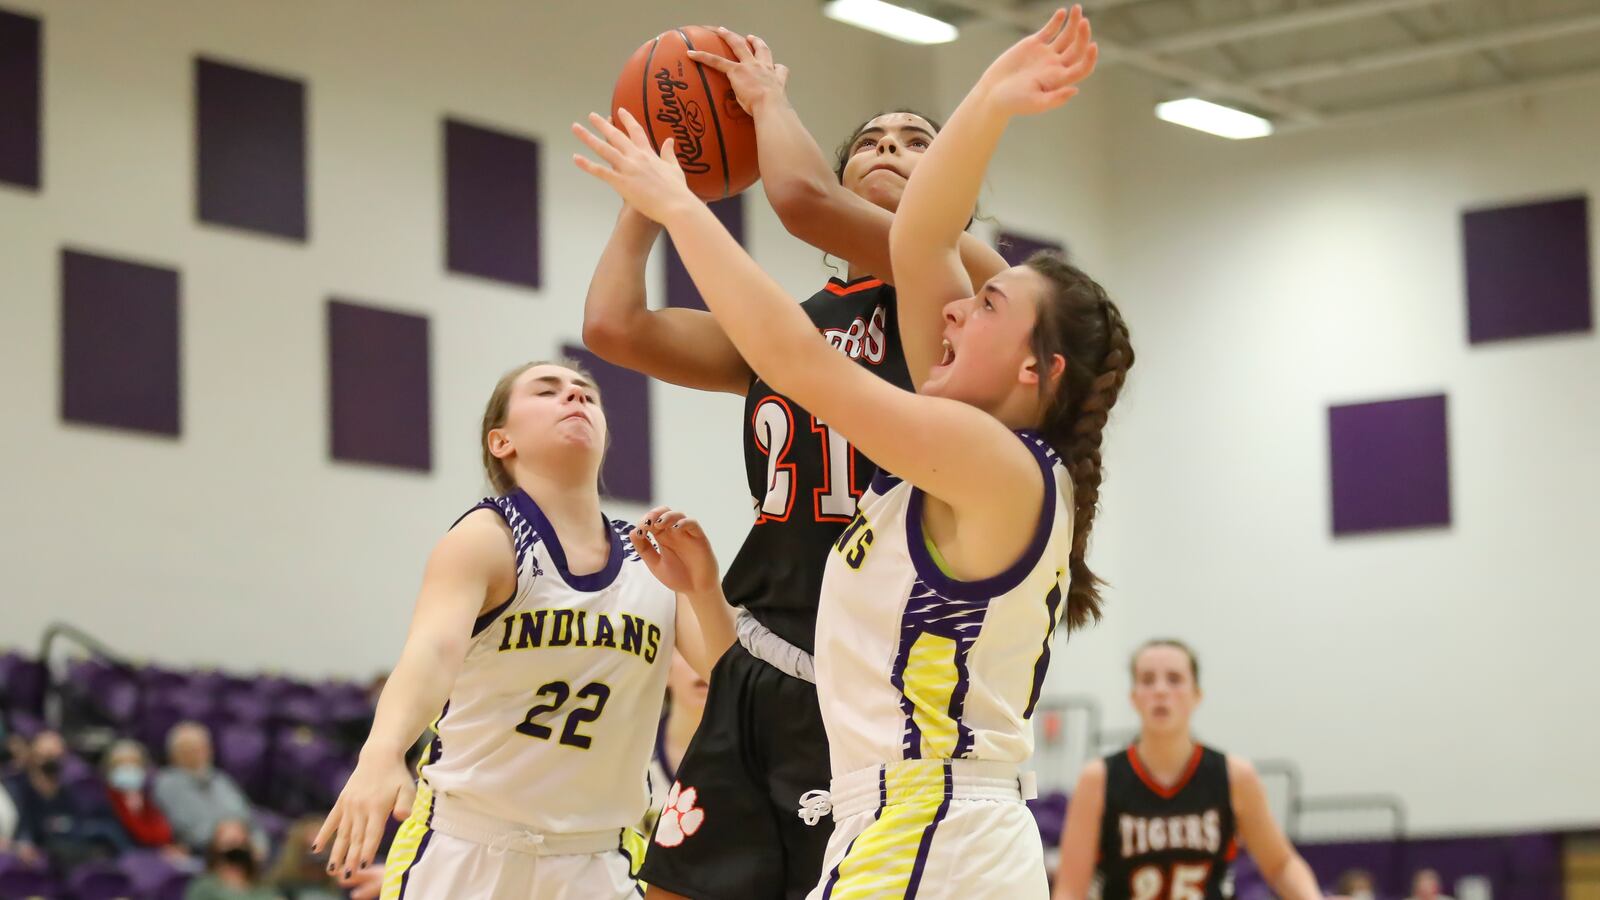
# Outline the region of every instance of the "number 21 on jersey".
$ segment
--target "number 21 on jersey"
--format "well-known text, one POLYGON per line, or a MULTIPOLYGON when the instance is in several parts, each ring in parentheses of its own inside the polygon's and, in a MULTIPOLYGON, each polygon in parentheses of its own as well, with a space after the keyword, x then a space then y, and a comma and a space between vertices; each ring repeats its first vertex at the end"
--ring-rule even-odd
MULTIPOLYGON (((769 521, 787 521, 795 505, 797 489, 797 465, 788 460, 796 437, 795 417, 789 402, 781 396, 771 394, 758 404, 753 414, 752 425, 755 443, 767 458, 767 492, 760 502, 757 523, 769 521)), ((862 493, 854 485, 855 449, 846 439, 814 416, 810 416, 810 429, 820 442, 822 465, 822 485, 812 490, 813 513, 816 521, 850 522, 855 514, 857 497, 862 493)))

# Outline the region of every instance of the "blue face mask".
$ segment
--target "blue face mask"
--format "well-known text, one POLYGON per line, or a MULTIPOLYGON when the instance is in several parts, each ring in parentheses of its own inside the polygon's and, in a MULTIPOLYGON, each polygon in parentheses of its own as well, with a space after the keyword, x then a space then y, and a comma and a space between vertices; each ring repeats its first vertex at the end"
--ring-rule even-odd
POLYGON ((118 765, 111 771, 108 780, 112 787, 126 793, 133 793, 142 790, 146 779, 146 773, 143 767, 135 765, 118 765))

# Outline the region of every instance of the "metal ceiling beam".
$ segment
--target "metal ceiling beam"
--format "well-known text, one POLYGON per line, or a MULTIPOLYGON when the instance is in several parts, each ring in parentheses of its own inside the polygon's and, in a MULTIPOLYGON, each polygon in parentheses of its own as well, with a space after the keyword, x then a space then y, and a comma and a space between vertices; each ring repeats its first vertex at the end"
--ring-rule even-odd
POLYGON ((1551 39, 1600 30, 1600 14, 1586 14, 1553 21, 1539 22, 1519 27, 1499 29, 1373 54, 1295 66, 1253 75, 1243 81, 1248 87, 1263 90, 1337 78, 1436 59, 1452 57, 1491 48, 1551 39))
POLYGON ((1310 29, 1363 18, 1381 16, 1417 7, 1460 1, 1456 0, 1355 0, 1344 4, 1306 8, 1282 14, 1257 17, 1165 36, 1138 43, 1138 48, 1152 53, 1170 53, 1209 47, 1235 41, 1310 29))
MULTIPOLYGON (((1164 58, 1140 48, 1123 45, 1102 37, 1097 37, 1102 62, 1123 64, 1184 83, 1194 92, 1239 103, 1298 123, 1312 124, 1320 120, 1321 114, 1317 110, 1273 93, 1240 83, 1188 64, 1164 58)), ((1020 8, 996 9, 991 0, 942 0, 947 5, 957 7, 977 14, 995 22, 1035 32, 1042 24, 1038 14, 1020 8)))
POLYGON ((1543 78, 1534 78, 1506 84, 1393 103, 1378 107, 1328 113, 1321 122, 1315 124, 1289 123, 1276 129, 1279 134, 1308 130, 1313 127, 1343 127, 1375 124, 1422 115, 1445 109, 1475 105, 1600 84, 1600 66, 1543 78))

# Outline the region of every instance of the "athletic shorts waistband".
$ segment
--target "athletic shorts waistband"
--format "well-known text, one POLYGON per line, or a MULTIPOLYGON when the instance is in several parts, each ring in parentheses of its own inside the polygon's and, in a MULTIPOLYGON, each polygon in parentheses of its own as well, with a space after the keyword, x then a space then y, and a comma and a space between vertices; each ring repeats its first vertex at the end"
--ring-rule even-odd
POLYGON ((431 825, 432 829, 446 835, 488 847, 493 851, 512 852, 538 856, 585 855, 617 850, 621 846, 622 829, 589 832, 549 833, 536 832, 521 825, 481 814, 445 797, 437 797, 435 803, 431 825))
POLYGON ((915 801, 942 798, 1019 802, 1036 797, 1036 781, 1033 772, 1022 772, 1016 764, 996 761, 960 759, 915 759, 868 767, 834 778, 830 783, 829 799, 835 821, 886 806, 915 801))

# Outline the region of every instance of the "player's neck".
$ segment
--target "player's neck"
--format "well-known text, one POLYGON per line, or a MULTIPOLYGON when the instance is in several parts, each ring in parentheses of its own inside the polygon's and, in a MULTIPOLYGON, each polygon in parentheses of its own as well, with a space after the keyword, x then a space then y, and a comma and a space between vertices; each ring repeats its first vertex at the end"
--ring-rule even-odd
POLYGON ((1164 784, 1176 782, 1186 768, 1194 752, 1196 745, 1187 731, 1168 735, 1141 734, 1136 747, 1140 763, 1151 775, 1164 784))
POLYGON ((874 276, 875 274, 859 267, 853 263, 848 263, 846 281, 853 282, 859 279, 874 276))
POLYGON ((517 484, 536 504, 555 529, 562 545, 570 556, 583 548, 595 548, 610 544, 600 520, 602 516, 598 493, 591 482, 568 479, 557 480, 534 473, 518 473, 517 484))

